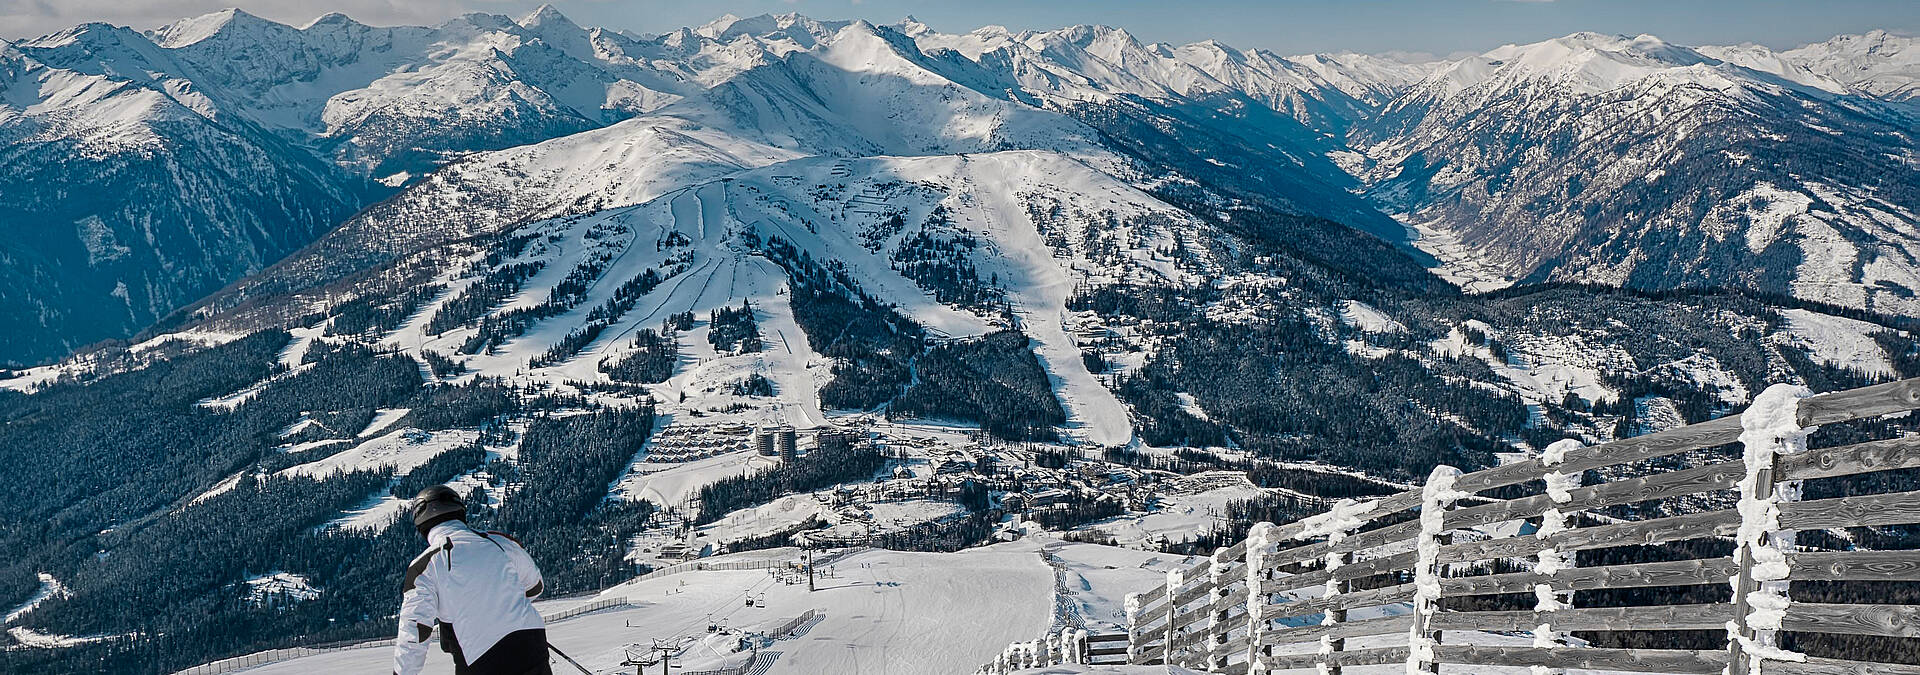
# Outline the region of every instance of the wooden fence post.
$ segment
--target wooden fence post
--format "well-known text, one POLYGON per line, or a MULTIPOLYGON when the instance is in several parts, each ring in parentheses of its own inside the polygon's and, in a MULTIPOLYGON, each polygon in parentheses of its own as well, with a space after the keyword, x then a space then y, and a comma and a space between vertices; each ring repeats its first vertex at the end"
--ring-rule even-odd
POLYGON ((1142 622, 1140 614, 1143 602, 1143 593, 1128 593, 1125 598, 1125 609, 1127 624, 1128 641, 1126 663, 1137 665, 1142 664, 1144 660, 1144 644, 1147 639, 1142 622))
MULTIPOLYGON (((1541 452, 1538 462, 1547 470, 1543 475, 1546 495, 1557 504, 1565 504, 1572 501, 1571 491, 1582 484, 1582 473, 1569 474, 1551 469, 1565 462, 1566 452, 1584 447, 1580 440, 1564 439, 1551 444, 1541 452)), ((1541 575, 1552 575, 1562 570, 1576 566, 1577 553, 1571 557, 1558 551, 1550 545, 1537 552, 1534 573, 1541 575)), ((1535 612, 1548 613, 1571 608, 1572 591, 1565 591, 1566 601, 1561 599, 1561 592, 1555 591, 1550 581, 1535 584, 1534 592, 1536 599, 1535 612)), ((1535 534, 1537 540, 1546 540, 1556 533, 1568 528, 1569 515, 1556 508, 1547 509, 1535 534)), ((1551 648, 1556 646, 1558 636, 1553 630, 1550 621, 1543 620, 1533 631, 1533 647, 1551 648)), ((1565 672, 1561 669, 1536 665, 1530 667, 1532 675, 1548 675, 1565 672)))
POLYGON ((1776 636, 1789 602, 1787 591, 1789 570, 1785 555, 1792 550, 1796 533, 1780 529, 1778 502, 1799 499, 1800 486, 1796 480, 1777 493, 1774 480, 1779 455, 1803 452, 1812 429, 1799 426, 1799 401, 1812 393, 1799 385, 1775 384, 1757 396, 1741 417, 1745 477, 1738 483, 1740 523, 1734 554, 1739 574, 1732 580, 1734 616, 1729 623, 1729 675, 1759 675, 1765 659, 1804 661, 1806 655, 1779 649, 1776 636))
POLYGON ((1276 526, 1270 522, 1261 522, 1253 526, 1246 541, 1245 564, 1247 595, 1246 618, 1248 626, 1248 642, 1247 661, 1249 673, 1263 673, 1268 670, 1265 659, 1267 655, 1262 643, 1262 634, 1270 623, 1265 618, 1265 609, 1270 600, 1265 588, 1265 581, 1271 577, 1271 571, 1267 570, 1268 553, 1276 546, 1275 535, 1276 526))
POLYGON ((1209 571, 1211 587, 1206 600, 1209 610, 1208 633, 1212 636, 1207 640, 1206 659, 1212 671, 1226 667, 1233 646, 1228 640, 1228 620, 1232 607, 1221 602, 1229 595, 1227 569, 1234 561, 1226 555, 1231 548, 1219 548, 1214 553, 1209 571))
POLYGON ((1168 617, 1163 645, 1163 664, 1168 666, 1181 665, 1177 660, 1174 647, 1179 631, 1175 621, 1179 613, 1177 598, 1180 586, 1185 583, 1184 569, 1176 567, 1167 571, 1166 594, 1165 600, 1168 617))
MULTIPOLYGON (((1357 502, 1352 499, 1342 499, 1331 505, 1327 512, 1303 520, 1302 538, 1325 536, 1327 545, 1336 546, 1365 522, 1364 516, 1375 508, 1377 501, 1357 502)), ((1324 596, 1330 598, 1351 591, 1351 580, 1337 580, 1335 576, 1340 568, 1355 561, 1353 552, 1336 552, 1330 550, 1323 558, 1322 569, 1329 576, 1324 585, 1324 596)), ((1315 668, 1323 675, 1338 675, 1342 667, 1328 663, 1330 656, 1344 650, 1344 638, 1322 635, 1315 668)), ((1321 625, 1333 626, 1347 620, 1347 611, 1342 608, 1328 608, 1324 613, 1321 625)))
MULTIPOLYGON (((1321 658, 1317 665, 1320 675, 1342 675, 1342 666, 1328 664, 1328 657, 1343 651, 1345 646, 1345 639, 1329 636, 1321 637, 1322 644, 1319 651, 1321 658)), ((1327 555, 1326 569, 1332 572, 1347 564, 1354 562, 1353 552, 1331 553, 1327 555)), ((1352 592, 1352 580, 1336 580, 1329 578, 1326 591, 1329 596, 1352 592)), ((1322 622, 1323 625, 1335 625, 1348 621, 1348 613, 1345 608, 1327 610, 1322 622)))
POLYGON ((1454 483, 1463 473, 1458 469, 1444 464, 1434 468, 1423 487, 1419 519, 1420 528, 1417 543, 1417 563, 1415 567, 1414 623, 1409 630, 1409 649, 1406 663, 1408 675, 1424 672, 1437 672, 1438 665, 1433 648, 1439 641, 1439 632, 1431 627, 1441 594, 1441 566, 1437 558, 1445 534, 1444 515, 1453 503, 1468 494, 1454 489, 1454 483))

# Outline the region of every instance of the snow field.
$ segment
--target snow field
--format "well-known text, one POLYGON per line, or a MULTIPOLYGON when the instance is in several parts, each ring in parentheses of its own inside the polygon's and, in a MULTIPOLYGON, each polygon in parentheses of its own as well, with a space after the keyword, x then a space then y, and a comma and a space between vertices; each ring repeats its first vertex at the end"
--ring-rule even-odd
POLYGON ((1881 377, 1892 377, 1895 371, 1884 349, 1871 337, 1872 333, 1888 330, 1881 326, 1863 321, 1819 313, 1804 309, 1788 309, 1780 312, 1788 326, 1783 341, 1809 350, 1816 359, 1831 366, 1841 367, 1881 377))
POLYGON ((317 461, 293 466, 281 471, 278 475, 323 478, 337 473, 373 469, 388 469, 403 474, 425 463, 444 451, 472 443, 479 439, 478 431, 460 429, 429 432, 411 428, 406 428, 387 433, 363 442, 351 449, 317 461))
MULTIPOLYGON (((1030 639, 1048 627, 1054 577, 1032 543, 1016 542, 949 554, 868 551, 832 562, 833 574, 816 579, 817 591, 809 594, 805 586, 780 583, 764 570, 690 572, 616 586, 603 592, 600 597, 627 597, 633 606, 587 614, 549 626, 549 640, 598 675, 633 672, 631 666, 621 666, 627 645, 651 646, 653 639, 673 639, 688 648, 673 660, 692 671, 722 661, 727 640, 706 640, 708 624, 724 625, 730 630, 771 628, 812 609, 822 618, 796 638, 776 641, 761 654, 772 659, 767 675, 817 675, 821 673, 886 673, 890 675, 943 675, 967 672, 1014 640, 1030 639), (757 606, 745 606, 750 595, 757 606)), ((364 648, 324 654, 251 669, 248 673, 379 672, 390 668, 390 645, 377 644, 364 648)), ((427 673, 451 673, 451 661, 436 652, 429 660, 427 673)), ((550 613, 553 602, 536 603, 550 613)))

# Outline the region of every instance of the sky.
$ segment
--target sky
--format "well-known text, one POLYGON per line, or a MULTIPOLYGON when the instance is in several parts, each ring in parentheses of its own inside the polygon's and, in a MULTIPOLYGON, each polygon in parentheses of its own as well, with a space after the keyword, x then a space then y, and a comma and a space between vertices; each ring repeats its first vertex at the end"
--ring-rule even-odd
MULTIPOLYGON (((650 33, 703 24, 726 12, 747 16, 764 13, 797 12, 820 19, 864 19, 891 24, 910 14, 941 31, 962 32, 995 23, 1017 30, 1094 23, 1123 27, 1143 40, 1183 43, 1213 38, 1243 48, 1262 48, 1284 53, 1347 51, 1452 54, 1483 51, 1502 44, 1531 42, 1580 31, 1627 34, 1650 33, 1681 44, 1736 44, 1748 41, 1780 49, 1878 28, 1909 35, 1920 33, 1920 0, 992 0, 551 0, 554 5, 578 23, 650 33)), ((91 20, 143 29, 232 6, 267 18, 302 26, 324 12, 337 11, 372 25, 431 24, 471 10, 520 16, 539 4, 539 0, 0 0, 0 38, 32 37, 91 20)))

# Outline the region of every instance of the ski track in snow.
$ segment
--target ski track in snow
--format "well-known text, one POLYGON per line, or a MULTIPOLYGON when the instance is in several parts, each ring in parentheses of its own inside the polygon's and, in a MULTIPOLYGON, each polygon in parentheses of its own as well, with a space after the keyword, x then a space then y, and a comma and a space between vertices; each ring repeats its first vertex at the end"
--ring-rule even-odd
POLYGON ((50 574, 42 572, 37 574, 41 586, 30 598, 20 605, 9 610, 0 621, 0 625, 10 624, 31 612, 48 600, 64 596, 68 593, 65 586, 50 574))

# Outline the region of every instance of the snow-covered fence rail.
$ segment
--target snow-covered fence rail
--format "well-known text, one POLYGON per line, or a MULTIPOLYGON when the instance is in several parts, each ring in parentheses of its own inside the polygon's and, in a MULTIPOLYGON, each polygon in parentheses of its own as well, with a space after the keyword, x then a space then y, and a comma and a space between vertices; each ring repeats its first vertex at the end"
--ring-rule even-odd
POLYGON ((1080 665, 1126 663, 1128 637, 1127 633, 1091 634, 1084 630, 1067 628, 1055 633, 1047 633, 1038 640, 1012 643, 992 660, 976 669, 976 675, 1002 675, 1028 668, 1071 664, 1080 665))
MULTIPOLYGON (((1841 635, 1920 639, 1920 607, 1843 582, 1920 582, 1920 550, 1820 550, 1796 545, 1796 531, 1920 524, 1920 492, 1894 473, 1825 485, 1826 498, 1802 500, 1802 481, 1920 468, 1920 436, 1807 449, 1813 428, 1920 410, 1920 378, 1813 396, 1803 388, 1776 384, 1739 415, 1589 447, 1560 442, 1527 459, 1470 473, 1439 466, 1422 487, 1366 501, 1342 501, 1325 513, 1283 525, 1257 524, 1247 538, 1191 568, 1173 571, 1163 586, 1128 596, 1128 663, 1169 664, 1233 675, 1304 667, 1337 674, 1345 666, 1404 664, 1408 673, 1439 672, 1440 664, 1530 666, 1536 674, 1562 669, 1746 675, 1920 675, 1920 665, 1810 657, 1782 646, 1783 630, 1809 645, 1841 635), (1620 644, 1693 642, 1696 649, 1607 648, 1567 637, 1567 631, 1596 631, 1595 640, 1621 640, 1620 631, 1697 631, 1620 644), (1860 604, 1798 601, 1787 592, 1794 581, 1823 582, 1821 590, 1860 604), (1578 607, 1573 598, 1581 592, 1611 596, 1610 605, 1631 605, 1651 596, 1671 605, 1578 607), (1699 631, 1722 631, 1726 638, 1705 644, 1699 631), (1586 567, 1574 564, 1582 551, 1590 552, 1586 567)), ((993 674, 1040 663, 1050 651, 1038 642, 1016 644, 981 671, 993 674)))

